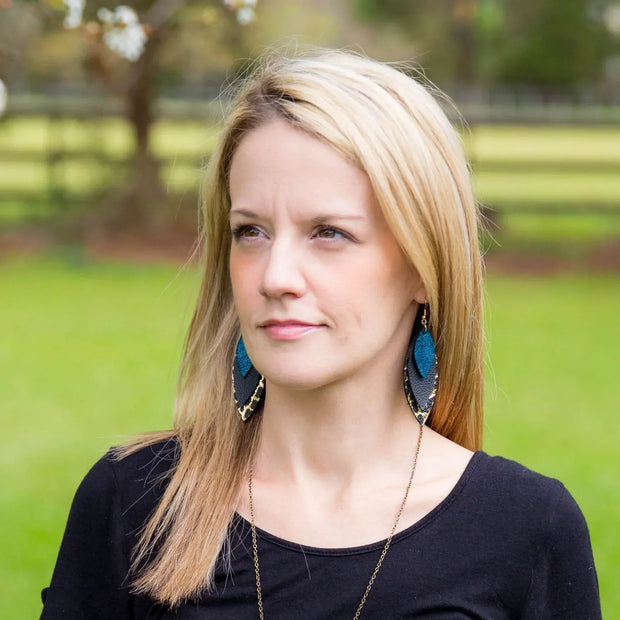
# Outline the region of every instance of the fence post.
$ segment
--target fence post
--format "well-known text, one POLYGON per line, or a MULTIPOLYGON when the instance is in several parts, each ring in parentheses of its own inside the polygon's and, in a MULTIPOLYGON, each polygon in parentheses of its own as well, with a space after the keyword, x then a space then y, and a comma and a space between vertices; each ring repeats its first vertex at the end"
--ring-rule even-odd
POLYGON ((64 142, 63 121, 62 115, 54 111, 50 111, 47 115, 47 156, 46 160, 47 164, 47 189, 49 203, 48 208, 49 211, 57 211, 61 209, 66 195, 63 171, 63 162, 65 154, 64 142))

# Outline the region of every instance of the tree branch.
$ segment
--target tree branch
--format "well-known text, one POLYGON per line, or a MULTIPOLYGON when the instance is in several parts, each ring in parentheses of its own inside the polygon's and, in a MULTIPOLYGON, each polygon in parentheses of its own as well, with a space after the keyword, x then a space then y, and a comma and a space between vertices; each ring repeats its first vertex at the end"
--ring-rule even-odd
POLYGON ((141 21, 147 24, 152 28, 153 35, 157 35, 158 32, 176 12, 187 4, 187 0, 157 0, 144 15, 141 21))

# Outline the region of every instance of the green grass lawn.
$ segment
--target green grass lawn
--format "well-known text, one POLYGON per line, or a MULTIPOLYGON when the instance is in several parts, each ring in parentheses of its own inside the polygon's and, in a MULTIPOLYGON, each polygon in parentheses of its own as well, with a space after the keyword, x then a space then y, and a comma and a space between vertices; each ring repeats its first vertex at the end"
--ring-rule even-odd
MULTIPOLYGON (((169 428, 179 354, 198 278, 193 270, 181 272, 166 266, 69 262, 55 259, 16 259, 0 263, 0 323, 3 329, 0 350, 0 407, 5 435, 0 460, 0 511, 2 515, 0 571, 0 616, 5 620, 21 620, 38 616, 40 588, 48 584, 73 493, 88 468, 110 446, 141 430, 169 428)), ((620 592, 616 587, 620 564, 620 541, 616 533, 620 517, 620 491, 617 480, 620 427, 617 422, 618 393, 620 286, 616 278, 591 275, 573 275, 553 278, 512 278, 493 276, 488 281, 488 375, 485 450, 519 460, 538 471, 561 478, 579 502, 590 525, 606 618, 620 617, 620 592)))

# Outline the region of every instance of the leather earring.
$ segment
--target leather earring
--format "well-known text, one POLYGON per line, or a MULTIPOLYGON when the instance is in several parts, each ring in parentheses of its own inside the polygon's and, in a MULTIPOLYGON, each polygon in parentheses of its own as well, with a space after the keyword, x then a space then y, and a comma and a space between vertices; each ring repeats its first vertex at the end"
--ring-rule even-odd
POLYGON ((434 338, 428 328, 427 304, 422 304, 419 308, 415 319, 404 367, 404 390, 409 405, 420 425, 424 425, 431 412, 437 391, 438 383, 437 362, 434 338))
POLYGON ((262 402, 264 396, 265 386, 265 379, 256 369, 253 365, 247 353, 242 337, 240 336, 236 349, 232 372, 232 378, 235 402, 237 410, 243 421, 247 421, 262 402))

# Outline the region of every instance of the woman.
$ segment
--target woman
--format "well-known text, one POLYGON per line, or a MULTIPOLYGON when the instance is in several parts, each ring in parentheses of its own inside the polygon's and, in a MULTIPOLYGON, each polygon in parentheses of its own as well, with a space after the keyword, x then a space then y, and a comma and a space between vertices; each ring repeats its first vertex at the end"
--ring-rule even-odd
POLYGON ((131 447, 112 451, 92 468, 76 495, 50 588, 45 591, 43 618, 544 618, 600 618, 597 584, 587 529, 581 512, 562 485, 511 462, 481 452, 483 360, 481 263, 477 242, 477 210, 459 137, 429 92, 416 81, 386 65, 342 52, 324 52, 315 56, 269 61, 243 84, 210 164, 204 186, 204 269, 202 285, 186 343, 173 432, 143 436, 131 447))

